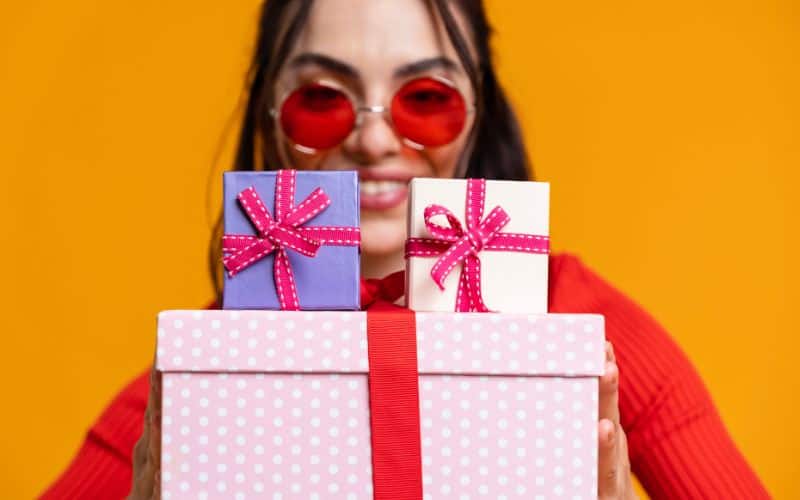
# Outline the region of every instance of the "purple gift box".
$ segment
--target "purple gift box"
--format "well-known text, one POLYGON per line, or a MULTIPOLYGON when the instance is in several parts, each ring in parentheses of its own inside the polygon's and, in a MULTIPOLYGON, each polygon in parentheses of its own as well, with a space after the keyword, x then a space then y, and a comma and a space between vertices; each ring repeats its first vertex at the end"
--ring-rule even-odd
POLYGON ((293 284, 296 310, 358 310, 360 306, 360 274, 358 237, 359 219, 359 197, 357 172, 352 171, 281 171, 224 173, 224 249, 228 260, 235 253, 236 262, 226 261, 223 309, 282 309, 293 301, 286 298, 287 283, 293 284), (290 276, 280 274, 275 264, 276 254, 283 269, 290 268, 290 276), (276 199, 281 200, 282 209, 276 212, 276 199), (228 242, 233 240, 239 244, 233 249, 228 242), (280 255, 285 255, 288 262, 280 261, 280 255), (254 218, 253 212, 258 212, 261 219, 254 218), (317 253, 307 250, 310 244, 317 253))

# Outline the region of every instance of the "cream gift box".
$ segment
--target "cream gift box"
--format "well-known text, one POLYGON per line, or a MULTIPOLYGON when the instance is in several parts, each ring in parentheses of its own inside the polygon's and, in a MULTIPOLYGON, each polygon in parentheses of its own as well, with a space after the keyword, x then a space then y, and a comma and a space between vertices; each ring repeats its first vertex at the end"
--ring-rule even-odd
POLYGON ((406 290, 407 306, 414 311, 482 311, 533 313, 547 313, 549 232, 549 184, 540 182, 416 178, 411 181, 408 220, 408 242, 406 246, 406 290), (469 291, 481 293, 486 308, 482 309, 468 302, 469 291), (439 285, 434 278, 437 268, 445 274, 439 285), (467 272, 470 260, 478 266, 471 274, 467 272), (453 251, 460 247, 463 259, 454 258, 453 251))
MULTIPOLYGON (((372 498, 373 490, 367 316, 381 312, 214 311, 166 311, 158 316, 157 368, 162 374, 162 498, 372 498)), ((541 314, 461 314, 456 313, 415 313, 422 482, 425 498, 503 497, 591 499, 597 496, 597 384, 604 365, 604 324, 601 315, 541 314)))

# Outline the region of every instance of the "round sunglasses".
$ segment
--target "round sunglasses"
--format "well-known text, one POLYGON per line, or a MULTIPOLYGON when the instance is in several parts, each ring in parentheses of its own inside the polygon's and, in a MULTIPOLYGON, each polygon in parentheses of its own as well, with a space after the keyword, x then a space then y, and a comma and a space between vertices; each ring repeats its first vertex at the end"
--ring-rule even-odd
POLYGON ((322 81, 303 85, 286 94, 277 109, 271 109, 270 113, 279 123, 285 135, 299 151, 310 154, 338 146, 361 124, 363 113, 389 113, 390 122, 396 132, 408 146, 417 149, 441 146, 454 142, 464 128, 468 114, 475 110, 466 103, 462 94, 452 82, 439 77, 419 77, 411 80, 402 85, 392 97, 390 106, 358 106, 348 92, 333 83, 322 81))

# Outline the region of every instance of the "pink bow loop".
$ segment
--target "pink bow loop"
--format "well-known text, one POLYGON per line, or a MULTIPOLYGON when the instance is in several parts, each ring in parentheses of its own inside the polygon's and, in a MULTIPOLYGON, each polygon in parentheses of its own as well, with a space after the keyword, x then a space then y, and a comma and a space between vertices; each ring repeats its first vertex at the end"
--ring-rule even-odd
POLYGON ((275 252, 273 271, 278 298, 282 310, 298 310, 299 306, 294 278, 286 250, 292 250, 309 257, 314 257, 321 245, 360 246, 360 229, 353 227, 300 227, 330 206, 331 200, 321 188, 317 188, 298 205, 294 207, 295 179, 295 170, 281 170, 276 173, 275 202, 275 218, 271 214, 252 185, 238 194, 237 200, 256 230, 257 235, 223 235, 223 263, 231 277, 268 255, 275 252))
POLYGON ((467 183, 466 212, 466 230, 450 210, 440 205, 434 204, 427 206, 424 211, 425 227, 433 238, 409 238, 406 243, 406 257, 439 257, 431 269, 431 277, 440 289, 444 290, 444 281, 451 271, 458 265, 462 266, 456 300, 456 311, 461 312, 477 311, 482 312, 489 311, 482 298, 480 253, 485 250, 497 250, 533 253, 549 253, 549 238, 545 236, 500 232, 511 220, 507 212, 500 206, 494 207, 484 219, 485 181, 481 179, 469 179, 467 183), (433 218, 443 215, 447 218, 448 226, 436 223, 433 218))
POLYGON ((435 238, 446 241, 455 241, 463 235, 463 229, 461 224, 457 217, 447 208, 437 204, 433 204, 426 207, 424 211, 424 221, 429 233, 435 238), (442 215, 446 217, 449 226, 444 226, 436 223, 433 219, 442 215))

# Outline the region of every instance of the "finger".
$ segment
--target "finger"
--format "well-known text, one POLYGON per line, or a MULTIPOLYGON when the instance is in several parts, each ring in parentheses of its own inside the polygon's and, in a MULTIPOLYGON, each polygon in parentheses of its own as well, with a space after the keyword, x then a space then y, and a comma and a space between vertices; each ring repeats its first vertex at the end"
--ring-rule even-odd
POLYGON ((162 419, 162 373, 156 369, 155 363, 151 371, 151 385, 150 398, 147 405, 152 409, 151 417, 149 450, 150 454, 148 463, 152 466, 148 477, 152 479, 149 498, 157 500, 161 498, 161 457, 162 419))
POLYGON ((161 446, 161 428, 160 423, 157 419, 151 422, 148 434, 148 452, 147 461, 154 466, 156 470, 160 470, 161 446))
POLYGON ((604 375, 600 378, 599 385, 599 419, 605 418, 611 420, 614 424, 619 425, 620 421, 619 410, 619 395, 618 391, 619 383, 619 371, 615 362, 607 362, 605 366, 604 375))
POLYGON ((161 472, 160 467, 155 469, 153 476, 154 480, 153 481, 153 487, 150 499, 156 500, 160 500, 161 496, 161 485, 160 487, 161 479, 161 472))
POLYGON ((159 418, 160 418, 162 398, 162 374, 153 367, 150 378, 150 393, 148 403, 148 405, 154 408, 159 418))
POLYGON ((131 496, 137 499, 146 500, 150 500, 153 498, 155 469, 151 462, 147 462, 142 469, 140 476, 137 481, 135 494, 131 496))
POLYGON ((149 442, 149 429, 150 411, 148 407, 145 413, 142 432, 134 447, 132 463, 134 467, 134 472, 136 472, 136 467, 143 464, 147 458, 149 442))
POLYGON ((153 490, 153 465, 148 459, 150 439, 148 433, 147 427, 145 427, 145 431, 136 443, 134 460, 133 465, 133 484, 131 487, 131 492, 127 499, 131 500, 151 499, 153 490))
POLYGON ((606 341, 605 343, 605 347, 606 361, 615 362, 616 362, 616 359, 613 345, 610 341, 606 341))
POLYGON ((160 498, 160 473, 161 409, 161 375, 153 366, 149 376, 150 387, 148 401, 144 417, 142 433, 134 448, 133 459, 133 482, 129 499, 144 500, 150 500, 154 498, 160 498))
POLYGON ((619 471, 618 448, 618 428, 610 419, 601 419, 598 424, 598 496, 599 500, 617 498, 619 492, 618 483, 619 471))
POLYGON ((633 486, 631 467, 628 453, 627 434, 621 426, 617 424, 616 428, 615 439, 617 442, 617 482, 617 495, 622 498, 638 500, 639 497, 635 494, 633 486))
POLYGON ((148 402, 149 426, 149 434, 148 459, 154 466, 156 470, 160 470, 161 446, 161 398, 161 374, 152 370, 156 373, 151 378, 152 381, 151 386, 150 397, 148 402))
POLYGON ((137 442, 134 448, 132 481, 131 490, 127 500, 133 500, 141 498, 141 480, 143 472, 146 466, 147 458, 147 444, 148 440, 143 434, 137 442))

